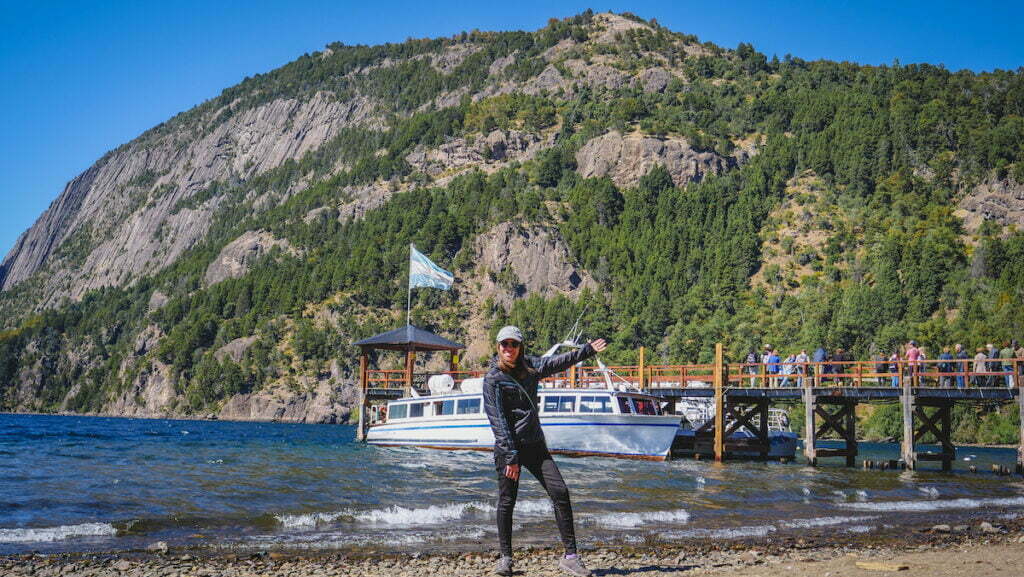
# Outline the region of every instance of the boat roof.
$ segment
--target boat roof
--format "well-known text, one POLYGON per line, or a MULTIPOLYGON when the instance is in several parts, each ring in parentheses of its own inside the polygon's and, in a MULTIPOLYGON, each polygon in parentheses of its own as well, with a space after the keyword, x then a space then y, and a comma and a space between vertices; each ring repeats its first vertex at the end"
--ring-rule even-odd
POLYGON ((355 342, 354 345, 361 347, 364 351, 370 349, 377 349, 410 351, 456 351, 464 349, 464 345, 451 341, 424 329, 408 324, 402 327, 355 342))
MULTIPOLYGON (((590 395, 601 394, 612 396, 621 395, 626 395, 647 398, 660 401, 662 399, 644 392, 634 391, 612 391, 600 388, 587 389, 573 388, 539 388, 538 393, 548 394, 553 393, 590 395)), ((447 393, 432 395, 424 395, 417 397, 405 397, 398 399, 394 399, 388 402, 394 403, 397 402, 414 402, 418 401, 425 402, 464 397, 469 397, 482 396, 482 393, 467 393, 456 391, 452 391, 447 393)))

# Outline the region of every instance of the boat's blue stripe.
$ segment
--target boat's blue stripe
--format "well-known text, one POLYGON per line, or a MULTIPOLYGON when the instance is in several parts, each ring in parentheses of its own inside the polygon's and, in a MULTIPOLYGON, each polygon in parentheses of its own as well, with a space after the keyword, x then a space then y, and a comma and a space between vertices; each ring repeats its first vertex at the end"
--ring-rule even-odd
MULTIPOLYGON (((596 455, 644 456, 661 456, 665 453, 660 452, 656 453, 640 453, 614 452, 571 449, 549 448, 549 451, 573 453, 584 453, 596 455)), ((369 441, 368 444, 379 444, 390 445, 403 444, 415 446, 425 444, 429 444, 434 447, 444 447, 444 443, 449 443, 458 442, 449 440, 442 442, 438 442, 422 440, 382 439, 381 440, 369 441)), ((493 445, 453 445, 452 448, 471 448, 490 449, 493 445)))
MULTIPOLYGON (((669 427, 678 428, 679 425, 674 423, 655 423, 649 424, 621 423, 585 422, 583 423, 542 423, 542 428, 554 426, 621 426, 644 427, 669 427)), ((467 428, 490 427, 488 422, 483 424, 453 425, 423 426, 380 429, 376 430, 383 432, 393 432, 413 430, 438 429, 452 429, 467 428)))

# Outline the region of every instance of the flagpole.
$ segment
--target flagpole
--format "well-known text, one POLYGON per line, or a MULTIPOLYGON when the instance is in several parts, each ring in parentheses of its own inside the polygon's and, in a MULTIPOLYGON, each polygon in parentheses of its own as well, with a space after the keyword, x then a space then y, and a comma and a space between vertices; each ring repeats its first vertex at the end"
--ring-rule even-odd
MULTIPOLYGON (((408 286, 407 309, 407 325, 411 325, 411 267, 410 265, 408 275, 408 286)), ((414 245, 410 242, 410 263, 412 258, 412 252, 414 245)))

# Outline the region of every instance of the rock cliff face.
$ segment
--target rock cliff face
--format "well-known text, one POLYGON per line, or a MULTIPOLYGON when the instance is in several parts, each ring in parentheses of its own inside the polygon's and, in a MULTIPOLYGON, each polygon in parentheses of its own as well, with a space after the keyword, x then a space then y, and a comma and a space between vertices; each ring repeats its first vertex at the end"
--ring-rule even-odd
POLYGON ((166 130, 155 130, 112 152, 71 182, 31 229, 24 233, 4 260, 1 289, 7 289, 47 268, 52 273, 44 288, 43 306, 65 297, 77 298, 92 288, 123 284, 167 266, 204 237, 220 201, 216 196, 196 207, 183 207, 179 204, 216 182, 242 182, 321 146, 342 128, 367 122, 375 104, 361 96, 343 102, 322 91, 305 101, 282 99, 239 111, 213 127, 204 123, 222 116, 223 110, 202 121, 171 123, 166 130), (75 254, 60 246, 73 239, 75 254))
POLYGON ((355 401, 354 392, 348 388, 333 385, 331 381, 325 380, 318 383, 311 391, 298 393, 282 388, 265 390, 250 394, 237 395, 229 399, 217 415, 221 420, 278 421, 334 424, 346 422, 351 412, 350 407, 355 401))
POLYGON ((267 231, 248 231, 224 247, 216 259, 209 265, 204 276, 204 282, 206 286, 210 286, 229 278, 237 278, 245 275, 257 260, 265 255, 272 249, 276 247, 286 251, 290 249, 290 244, 285 240, 277 239, 267 231))
POLYGON ((433 176, 438 176, 446 172, 473 166, 484 168, 484 164, 500 165, 512 160, 526 160, 533 157, 538 150, 550 144, 536 134, 514 130, 495 130, 486 135, 475 139, 471 143, 465 138, 457 138, 434 149, 419 147, 406 157, 406 161, 415 168, 433 176))
POLYGON ((586 270, 576 264, 565 242, 556 230, 543 226, 506 222, 498 225, 479 236, 474 247, 476 267, 471 284, 478 286, 471 297, 475 304, 469 308, 474 316, 469 323, 468 358, 473 359, 490 354, 491 343, 488 339, 483 303, 489 298, 499 306, 509 308, 514 300, 535 294, 548 298, 561 294, 576 300, 584 289, 597 290, 597 284, 586 270))
POLYGON ((658 164, 666 168, 677 186, 682 186, 690 182, 698 182, 709 174, 717 174, 728 169, 734 161, 709 151, 695 151, 684 138, 661 138, 636 134, 623 135, 615 130, 588 141, 576 155, 579 174, 585 178, 608 176, 620 187, 635 187, 641 177, 658 164))
POLYGON ((975 233, 985 220, 992 220, 1003 227, 1015 226, 1019 229, 1024 227, 1024 183, 1019 183, 1010 178, 1000 180, 994 179, 978 185, 965 196, 959 204, 958 215, 964 219, 964 226, 967 232, 975 233))

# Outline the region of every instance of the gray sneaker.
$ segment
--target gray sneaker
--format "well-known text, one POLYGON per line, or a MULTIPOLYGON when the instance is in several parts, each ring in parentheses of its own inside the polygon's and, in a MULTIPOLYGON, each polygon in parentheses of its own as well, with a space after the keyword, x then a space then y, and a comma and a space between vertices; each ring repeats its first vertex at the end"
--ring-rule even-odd
POLYGON ((495 565, 494 572, 498 575, 505 577, 509 577, 513 575, 513 561, 512 557, 506 556, 501 556, 495 565))
POLYGON ((592 574, 590 570, 586 567, 579 556, 576 556, 571 558, 562 557, 559 562, 559 568, 569 574, 579 577, 590 577, 592 574))

